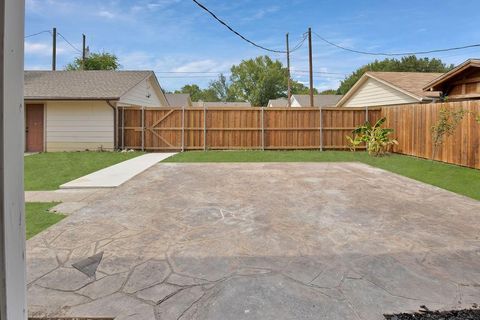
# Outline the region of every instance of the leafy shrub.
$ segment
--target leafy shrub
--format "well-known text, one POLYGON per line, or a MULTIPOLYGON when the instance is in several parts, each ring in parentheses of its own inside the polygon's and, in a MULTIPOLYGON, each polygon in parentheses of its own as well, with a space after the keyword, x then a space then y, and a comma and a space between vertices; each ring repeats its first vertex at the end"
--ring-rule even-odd
POLYGON ((445 137, 453 135, 457 127, 464 117, 468 112, 467 110, 461 109, 456 110, 442 107, 439 112, 439 116, 437 121, 431 129, 432 133, 433 146, 432 159, 435 159, 436 154, 439 148, 443 144, 445 137))
POLYGON ((350 145, 352 151, 355 151, 361 144, 365 143, 367 148, 368 153, 373 156, 381 156, 386 154, 390 149, 394 145, 398 145, 397 140, 390 138, 390 134, 393 133, 393 129, 387 128, 382 128, 382 126, 386 120, 386 118, 382 118, 376 122, 373 126, 368 121, 363 125, 359 127, 352 131, 353 135, 353 138, 349 136, 345 136, 350 145))

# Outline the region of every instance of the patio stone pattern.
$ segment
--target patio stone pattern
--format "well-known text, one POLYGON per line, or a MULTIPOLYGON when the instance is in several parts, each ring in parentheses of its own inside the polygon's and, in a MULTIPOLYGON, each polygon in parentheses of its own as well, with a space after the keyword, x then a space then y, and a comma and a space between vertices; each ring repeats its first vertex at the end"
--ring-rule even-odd
POLYGON ((72 317, 113 317, 117 320, 134 319, 383 319, 383 314, 417 311, 422 304, 433 310, 469 308, 480 300, 480 202, 359 163, 278 163, 192 164, 159 163, 121 186, 91 200, 86 206, 27 242, 28 286, 29 315, 33 316, 72 317), (94 277, 89 277, 75 269, 71 265, 101 252, 105 253, 94 277))

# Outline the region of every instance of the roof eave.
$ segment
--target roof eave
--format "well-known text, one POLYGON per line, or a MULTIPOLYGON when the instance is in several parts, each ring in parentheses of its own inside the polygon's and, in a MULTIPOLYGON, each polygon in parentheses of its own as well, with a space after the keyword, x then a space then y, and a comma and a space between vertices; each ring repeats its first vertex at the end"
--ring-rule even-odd
POLYGON ((118 100, 121 98, 119 97, 61 97, 41 96, 24 96, 24 100, 51 100, 70 101, 79 100, 86 101, 90 101, 94 100, 95 101, 118 100))
POLYGON ((430 90, 434 91, 438 91, 438 88, 435 87, 439 85, 443 82, 455 76, 459 73, 470 67, 480 67, 480 61, 475 59, 469 59, 464 62, 448 72, 435 79, 434 79, 427 84, 423 89, 424 91, 428 91, 430 90))

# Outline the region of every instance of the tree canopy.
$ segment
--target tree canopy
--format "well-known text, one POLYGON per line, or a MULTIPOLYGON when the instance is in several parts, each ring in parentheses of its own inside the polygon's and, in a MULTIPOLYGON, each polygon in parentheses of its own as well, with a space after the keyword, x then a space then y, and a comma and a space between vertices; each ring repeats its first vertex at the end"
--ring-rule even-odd
POLYGON ((361 67, 355 71, 349 76, 342 81, 337 91, 338 94, 345 94, 361 77, 366 71, 385 71, 408 72, 437 72, 444 73, 454 68, 454 65, 448 65, 444 63, 439 59, 431 58, 419 58, 414 55, 410 56, 400 58, 402 59, 389 58, 382 60, 377 60, 361 67))
MULTIPOLYGON (((242 61, 239 65, 232 66, 230 79, 221 73, 217 80, 211 81, 206 89, 202 89, 197 85, 185 85, 179 90, 174 93, 189 93, 193 101, 223 101, 227 102, 242 101, 248 101, 255 106, 266 106, 269 100, 287 96, 287 70, 279 60, 273 60, 267 56, 260 56, 256 58, 242 61)), ((303 84, 297 81, 291 80, 291 90, 292 94, 309 94, 309 88, 303 84)), ((313 93, 318 94, 315 88, 313 93)))
POLYGON ((105 52, 99 53, 91 53, 86 57, 85 62, 85 66, 83 66, 83 62, 81 57, 77 58, 71 63, 68 64, 65 68, 65 70, 73 71, 74 70, 117 70, 120 66, 117 56, 113 54, 105 52))

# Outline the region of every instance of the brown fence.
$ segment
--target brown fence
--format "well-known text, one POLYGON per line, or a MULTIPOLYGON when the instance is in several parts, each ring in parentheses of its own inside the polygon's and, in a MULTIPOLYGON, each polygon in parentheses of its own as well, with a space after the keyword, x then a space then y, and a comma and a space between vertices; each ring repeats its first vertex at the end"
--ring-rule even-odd
POLYGON ((476 118, 480 113, 480 101, 465 101, 458 102, 427 104, 419 104, 383 107, 382 112, 382 116, 387 117, 386 126, 394 129, 394 135, 400 144, 394 150, 395 152, 424 158, 431 158, 433 151, 432 135, 431 128, 438 121, 439 112, 442 107, 457 109, 464 109, 468 111, 463 120, 458 126, 454 135, 446 138, 443 144, 436 153, 435 160, 480 169, 480 124, 477 123, 476 118))
POLYGON ((243 149, 277 150, 300 149, 347 149, 345 135, 351 135, 352 130, 365 122, 367 118, 371 121, 376 121, 381 115, 381 109, 337 108, 298 108, 182 108, 127 108, 119 110, 117 139, 119 148, 140 149, 154 151, 181 150, 193 150, 222 149, 226 150, 243 149))

